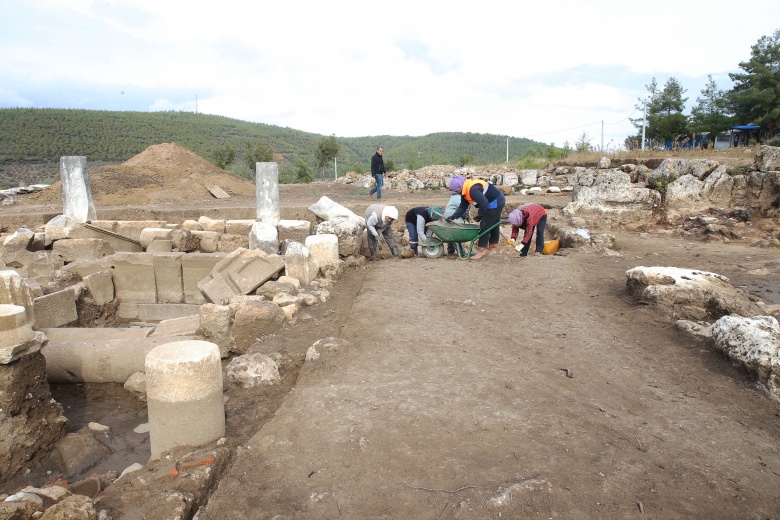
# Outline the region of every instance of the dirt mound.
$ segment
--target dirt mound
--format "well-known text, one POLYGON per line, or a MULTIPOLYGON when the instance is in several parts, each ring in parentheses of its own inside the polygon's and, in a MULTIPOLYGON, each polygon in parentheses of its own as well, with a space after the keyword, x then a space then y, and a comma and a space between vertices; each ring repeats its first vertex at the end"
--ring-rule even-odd
MULTIPOLYGON (((186 148, 175 143, 164 143, 151 146, 139 154, 118 165, 110 165, 88 170, 94 202, 97 206, 167 203, 182 203, 215 200, 205 186, 217 185, 230 195, 251 196, 256 192, 254 183, 218 168, 186 148)), ((62 184, 58 180, 46 190, 28 198, 29 204, 56 204, 62 201, 62 184)))

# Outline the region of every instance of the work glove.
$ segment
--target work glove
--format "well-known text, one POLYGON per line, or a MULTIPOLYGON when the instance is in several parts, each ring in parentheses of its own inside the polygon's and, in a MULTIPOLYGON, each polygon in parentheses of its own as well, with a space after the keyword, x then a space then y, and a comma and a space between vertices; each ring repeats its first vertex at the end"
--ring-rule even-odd
POLYGON ((474 217, 474 221, 476 222, 480 222, 482 218, 482 216, 478 215, 474 217))
POLYGON ((507 240, 507 244, 512 245, 515 243, 515 239, 511 238, 510 238, 508 239, 507 240))
POLYGON ((446 217, 445 216, 444 221, 448 223, 452 223, 453 221, 454 220, 448 217, 446 217))

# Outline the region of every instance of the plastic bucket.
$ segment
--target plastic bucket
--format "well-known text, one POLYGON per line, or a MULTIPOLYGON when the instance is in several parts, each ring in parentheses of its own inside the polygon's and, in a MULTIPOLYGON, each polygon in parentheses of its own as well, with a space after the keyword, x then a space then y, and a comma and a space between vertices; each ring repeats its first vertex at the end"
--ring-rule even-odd
POLYGON ((543 251, 543 255, 550 255, 556 253, 559 249, 560 242, 558 238, 554 240, 549 240, 545 241, 543 251))

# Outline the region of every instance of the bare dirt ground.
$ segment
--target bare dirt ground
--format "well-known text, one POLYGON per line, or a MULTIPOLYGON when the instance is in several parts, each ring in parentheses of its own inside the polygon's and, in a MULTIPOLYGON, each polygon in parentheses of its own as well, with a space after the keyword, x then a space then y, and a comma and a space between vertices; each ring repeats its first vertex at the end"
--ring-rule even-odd
POLYGON ((714 270, 730 277, 735 284, 756 283, 747 271, 768 266, 776 274, 777 255, 729 244, 695 243, 648 235, 620 235, 621 257, 605 257, 583 252, 523 260, 505 252, 479 263, 445 259, 388 260, 348 273, 339 285, 328 327, 312 333, 300 328, 287 334, 286 345, 302 352, 317 338, 336 332, 349 346, 304 365, 295 386, 275 414, 238 452, 237 459, 199 518, 640 518, 779 518, 778 406, 755 388, 750 377, 705 344, 679 333, 667 318, 629 299, 624 291, 626 269, 639 265, 668 265, 714 270))
MULTIPOLYGON (((616 235, 620 256, 601 256, 592 251, 564 250, 557 256, 518 258, 510 248, 479 263, 450 259, 388 259, 346 272, 334 288, 331 302, 316 307, 277 335, 261 340, 253 350, 284 354, 282 385, 251 390, 228 389, 226 409, 229 441, 237 455, 215 491, 199 520, 279 518, 567 518, 780 518, 780 418, 780 407, 755 388, 752 378, 706 344, 676 330, 672 319, 633 301, 625 294, 625 270, 640 265, 663 265, 714 271, 772 303, 779 303, 780 271, 776 251, 749 247, 740 242, 692 242, 653 233, 616 235), (346 346, 315 361, 301 362, 312 342, 329 335, 346 340, 346 346), (769 274, 750 274, 764 268, 769 274)), ((370 201, 364 191, 346 185, 281 186, 282 218, 306 215, 306 208, 324 194, 360 213, 370 201)), ((181 212, 221 215, 223 207, 254 215, 254 198, 181 206, 181 212)), ((401 207, 445 203, 447 192, 388 193, 385 201, 401 207)), ((511 196, 507 208, 529 201, 563 206, 567 197, 523 198, 511 196)), ((115 207, 130 216, 177 208, 115 207)), ((143 413, 128 404, 129 424, 143 421, 143 413)), ((42 215, 51 209, 26 207, 27 215, 42 215)), ((121 388, 106 391, 121 398, 121 388)))

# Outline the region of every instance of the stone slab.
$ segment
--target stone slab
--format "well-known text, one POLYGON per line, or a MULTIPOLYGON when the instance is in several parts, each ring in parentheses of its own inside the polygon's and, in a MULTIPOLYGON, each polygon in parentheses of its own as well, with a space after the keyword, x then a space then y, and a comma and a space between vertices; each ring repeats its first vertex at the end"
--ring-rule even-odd
POLYGON ((111 259, 113 270, 113 277, 115 289, 115 295, 122 303, 157 303, 157 291, 154 267, 154 255, 145 253, 117 253, 111 259))
POLYGON ((207 185, 206 188, 215 198, 220 199, 225 199, 230 198, 230 195, 217 185, 207 185))
POLYGON ((194 336, 200 327, 200 306, 198 306, 198 314, 197 314, 161 321, 150 335, 152 336, 194 336))
POLYGON ((159 303, 155 304, 133 303, 120 303, 116 314, 123 319, 144 321, 147 322, 156 322, 198 314, 199 304, 185 304, 159 303))
POLYGON ((154 271, 158 303, 185 303, 184 295, 181 259, 184 253, 157 253, 152 254, 153 258, 154 271))
POLYGON ((35 311, 35 328, 60 327, 69 324, 78 320, 78 315, 76 303, 77 298, 80 293, 80 286, 73 286, 65 289, 35 298, 33 302, 35 311))
POLYGON ((227 256, 223 253, 188 253, 182 257, 182 274, 185 303, 192 304, 199 304, 208 302, 203 295, 198 287, 198 283, 202 280, 209 277, 214 266, 227 256))

